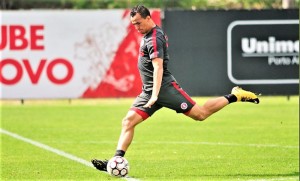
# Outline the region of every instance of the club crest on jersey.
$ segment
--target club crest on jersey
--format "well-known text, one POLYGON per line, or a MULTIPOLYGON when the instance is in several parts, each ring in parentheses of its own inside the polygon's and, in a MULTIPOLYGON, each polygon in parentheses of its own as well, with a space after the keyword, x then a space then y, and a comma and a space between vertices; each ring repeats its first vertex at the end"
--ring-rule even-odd
POLYGON ((187 103, 183 102, 182 104, 181 102, 181 109, 184 110, 188 108, 188 107, 187 103))

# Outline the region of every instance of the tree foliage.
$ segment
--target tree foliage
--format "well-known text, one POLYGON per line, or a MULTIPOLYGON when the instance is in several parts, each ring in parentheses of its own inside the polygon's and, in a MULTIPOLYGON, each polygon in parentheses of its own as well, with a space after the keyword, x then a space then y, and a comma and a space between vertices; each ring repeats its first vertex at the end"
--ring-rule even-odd
MULTIPOLYGON (((160 8, 165 9, 169 8, 184 9, 194 9, 192 10, 201 9, 282 9, 282 0, 1 0, 0 5, 1 9, 66 9, 107 9, 126 8, 130 8, 137 4, 142 4, 148 7, 153 8, 160 8)), ((285 0, 291 2, 291 8, 299 8, 299 0, 285 0)))

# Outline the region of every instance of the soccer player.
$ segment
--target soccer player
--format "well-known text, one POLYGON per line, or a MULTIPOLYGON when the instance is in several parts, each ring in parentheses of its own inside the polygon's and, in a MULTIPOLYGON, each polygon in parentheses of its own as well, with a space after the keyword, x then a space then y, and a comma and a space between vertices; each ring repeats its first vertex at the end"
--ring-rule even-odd
MULTIPOLYGON (((199 105, 182 89, 168 69, 169 56, 168 51, 168 40, 166 35, 161 28, 157 26, 151 18, 149 10, 145 7, 141 5, 133 7, 130 14, 131 22, 135 27, 138 32, 144 35, 140 45, 138 63, 138 67, 143 85, 141 94, 137 96, 132 106, 122 121, 122 128, 118 143, 116 152, 114 156, 124 156, 133 139, 135 126, 147 119, 150 116, 163 107, 166 107, 174 110, 178 113, 182 113, 191 118, 198 121, 203 121, 208 117, 231 103, 239 101, 246 102, 259 103, 258 96, 249 91, 246 91, 238 87, 234 87, 230 94, 224 96, 211 99, 206 102, 201 106, 199 105)), ((98 170, 105 171, 108 161, 104 160, 93 159, 91 162, 98 170)))

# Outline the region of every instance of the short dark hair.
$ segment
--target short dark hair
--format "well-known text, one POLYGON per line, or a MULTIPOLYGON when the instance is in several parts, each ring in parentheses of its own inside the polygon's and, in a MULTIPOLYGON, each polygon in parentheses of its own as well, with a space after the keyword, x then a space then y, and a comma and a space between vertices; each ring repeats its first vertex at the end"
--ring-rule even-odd
POLYGON ((140 14, 142 18, 147 18, 145 17, 149 16, 151 17, 149 9, 142 5, 138 5, 136 6, 131 9, 130 16, 133 17, 138 13, 140 14))

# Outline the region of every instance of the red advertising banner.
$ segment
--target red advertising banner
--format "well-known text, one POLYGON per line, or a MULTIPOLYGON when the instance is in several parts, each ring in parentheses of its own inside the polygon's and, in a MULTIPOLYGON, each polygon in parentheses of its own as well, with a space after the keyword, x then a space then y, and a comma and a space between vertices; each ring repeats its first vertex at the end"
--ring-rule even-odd
MULTIPOLYGON (((108 97, 134 97, 138 95, 141 90, 141 83, 137 67, 138 51, 140 42, 142 35, 137 32, 131 24, 129 14, 131 10, 115 10, 63 11, 43 10, 41 11, 5 11, 0 13, 0 31, 1 35, 0 44, 0 94, 2 99, 51 98, 85 98, 108 97)), ((155 22, 161 26, 160 14, 160 10, 152 10, 151 14, 155 22)))
MULTIPOLYGON (((96 89, 91 88, 87 89, 82 97, 130 97, 138 95, 141 91, 142 85, 141 81, 137 67, 137 63, 139 50, 139 46, 142 36, 142 35, 135 30, 134 25, 133 27, 130 23, 127 28, 127 35, 120 44, 110 67, 107 71, 102 81, 96 89)), ((160 11, 156 10, 151 12, 151 16, 157 25, 161 26, 160 11)), ((130 12, 128 9, 124 14, 123 18, 128 18, 130 12)))

